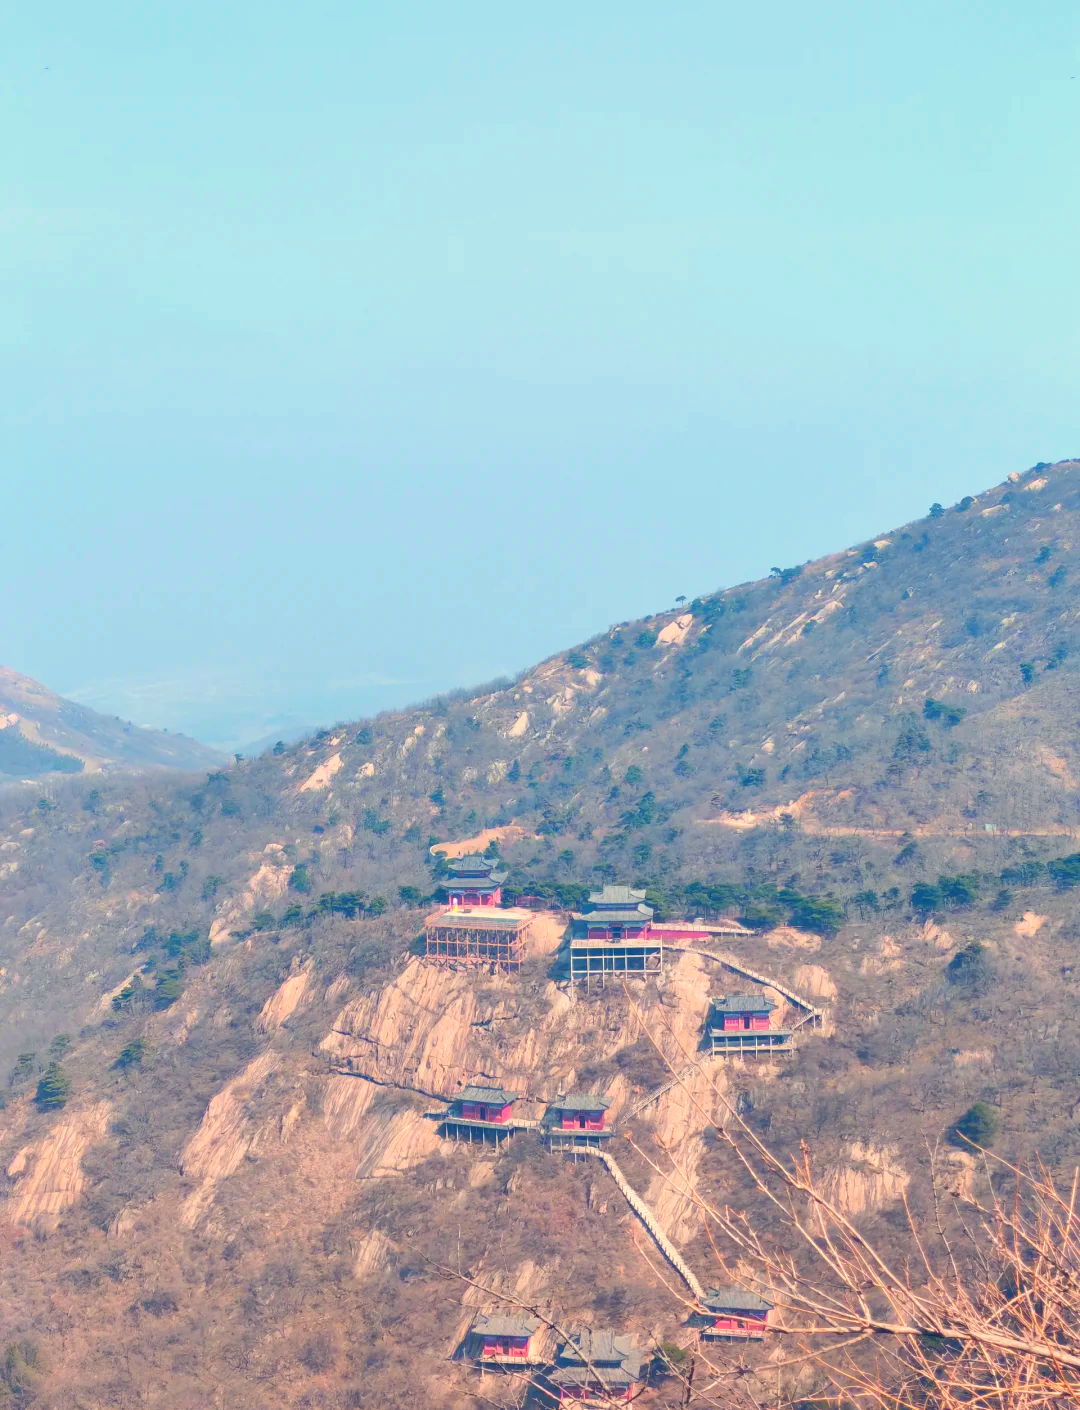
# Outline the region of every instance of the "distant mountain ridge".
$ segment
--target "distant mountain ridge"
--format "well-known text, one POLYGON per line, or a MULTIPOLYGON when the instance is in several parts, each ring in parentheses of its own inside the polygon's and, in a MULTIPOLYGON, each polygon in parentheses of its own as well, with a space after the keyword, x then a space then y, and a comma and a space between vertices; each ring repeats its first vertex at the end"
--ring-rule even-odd
POLYGON ((0 782, 36 779, 52 774, 105 771, 114 768, 165 767, 177 769, 208 769, 224 762, 225 755, 185 736, 144 728, 105 715, 57 695, 42 684, 7 667, 0 667, 0 782))

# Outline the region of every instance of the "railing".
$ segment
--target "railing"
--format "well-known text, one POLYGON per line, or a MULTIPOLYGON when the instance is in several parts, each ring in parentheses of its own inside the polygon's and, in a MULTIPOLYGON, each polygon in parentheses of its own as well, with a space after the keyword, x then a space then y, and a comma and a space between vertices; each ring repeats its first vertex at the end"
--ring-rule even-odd
POLYGON ((659 1224, 654 1213, 628 1182, 614 1158, 604 1151, 599 1151, 595 1154, 606 1166, 631 1208, 641 1221, 666 1259, 687 1285, 696 1298, 702 1300, 705 1294, 702 1286, 659 1224))
POLYGON ((669 1091, 680 1084, 701 1066, 703 1059, 699 1059, 682 1069, 667 1082, 648 1094, 619 1118, 618 1126, 621 1126, 669 1091))
POLYGON ((540 1121, 535 1119, 511 1118, 502 1122, 485 1121, 478 1118, 467 1117, 445 1112, 425 1112, 424 1116, 449 1124, 475 1127, 496 1131, 537 1130, 540 1126, 540 1121))
POLYGON ((740 960, 726 953, 717 953, 697 947, 668 946, 669 950, 685 953, 698 954, 710 959, 739 974, 765 986, 773 988, 798 1007, 806 1011, 805 1016, 795 1025, 795 1029, 810 1021, 816 1021, 823 1018, 823 1013, 807 999, 797 994, 775 978, 767 977, 752 970, 740 960))

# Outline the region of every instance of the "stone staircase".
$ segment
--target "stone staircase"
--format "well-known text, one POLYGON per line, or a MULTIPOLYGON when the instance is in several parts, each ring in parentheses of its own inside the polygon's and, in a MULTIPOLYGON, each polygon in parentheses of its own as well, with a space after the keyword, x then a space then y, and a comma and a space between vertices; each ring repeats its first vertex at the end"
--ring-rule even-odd
POLYGON ((629 1183, 614 1158, 603 1150, 594 1153, 604 1164, 633 1211, 638 1217, 668 1262, 683 1280, 697 1299, 704 1299, 704 1289, 658 1222, 652 1210, 629 1183))

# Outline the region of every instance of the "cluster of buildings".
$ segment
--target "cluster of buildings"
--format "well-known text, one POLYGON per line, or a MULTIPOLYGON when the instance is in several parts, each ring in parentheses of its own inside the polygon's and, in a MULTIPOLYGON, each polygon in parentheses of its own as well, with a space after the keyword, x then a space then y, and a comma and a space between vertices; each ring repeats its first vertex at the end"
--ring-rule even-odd
POLYGON ((496 1086, 475 1082, 463 1089, 440 1117, 442 1133, 448 1139, 483 1145, 497 1145, 519 1131, 536 1131, 545 1145, 553 1151, 574 1152, 600 1149, 603 1142, 613 1134, 607 1123, 608 1102, 603 1097, 589 1093, 560 1094, 547 1107, 541 1119, 529 1119, 516 1116, 513 1109, 520 1095, 496 1086))
MULTIPOLYGON (((650 975, 662 972, 665 945, 683 948, 688 943, 701 943, 722 935, 749 936, 753 933, 732 919, 709 925, 702 920, 656 921, 654 908, 647 904, 645 891, 622 885, 608 885, 589 895, 586 909, 572 915, 569 948, 570 978, 590 986, 594 981, 602 985, 607 975, 650 975)), ((425 958, 440 964, 518 969, 524 959, 533 912, 523 907, 503 907, 501 889, 509 873, 498 858, 472 854, 448 861, 447 904, 425 919, 425 958)))
MULTIPOLYGON (((650 1358, 639 1349, 634 1335, 610 1330, 583 1329, 559 1344, 545 1323, 534 1317, 491 1313, 478 1316, 465 1340, 461 1354, 482 1369, 519 1370, 535 1375, 541 1403, 607 1404, 634 1399, 648 1376, 650 1358)), ((665 946, 682 948, 721 935, 751 935, 738 922, 657 921, 643 891, 620 885, 605 885, 570 922, 569 973, 571 983, 602 987, 608 976, 645 977, 662 973, 665 946)), ((444 966, 514 971, 525 961, 533 911, 502 905, 502 888, 508 874, 499 859, 470 854, 448 862, 447 904, 426 918, 425 959, 444 966)), ((519 1131, 533 1131, 549 1150, 576 1157, 601 1151, 614 1132, 608 1121, 609 1101, 594 1092, 559 1093, 538 1118, 515 1114, 521 1095, 479 1078, 466 1086, 437 1118, 445 1139, 496 1147, 519 1131)), ((702 1049, 716 1055, 790 1052, 794 1031, 772 1023, 777 1006, 763 990, 724 996, 712 1002, 704 1028, 702 1049)), ((771 1305, 746 1288, 712 1288, 688 1323, 703 1340, 759 1341, 766 1335, 771 1305)))
POLYGON ((537 1317, 492 1314, 478 1317, 465 1342, 465 1357, 483 1369, 530 1371, 536 1374, 540 1403, 582 1403, 630 1400, 647 1375, 647 1358, 639 1348, 633 1335, 606 1330, 582 1329, 560 1343, 537 1317))
MULTIPOLYGON (((634 1335, 611 1330, 583 1329, 561 1343, 538 1317, 486 1313, 477 1318, 464 1342, 463 1356, 481 1368, 535 1373, 541 1402, 590 1404, 634 1399, 648 1375, 650 1358, 641 1350, 634 1335)), ((704 1341, 759 1341, 765 1338, 772 1305, 749 1290, 739 1287, 713 1288, 702 1301, 702 1311, 692 1315, 688 1323, 704 1341)))
MULTIPOLYGON (((644 891, 621 885, 607 885, 590 895, 585 910, 571 915, 568 962, 571 983, 602 987, 609 976, 648 977, 662 973, 665 946, 681 949, 723 935, 752 935, 734 919, 707 926, 703 921, 657 921, 644 891)), ((525 959, 533 911, 502 906, 502 886, 509 874, 497 858, 469 855, 448 862, 447 906, 428 916, 425 923, 426 960, 445 966, 517 970, 525 959)), ((713 1003, 705 1025, 703 1047, 715 1055, 785 1053, 793 1050, 794 1030, 773 1025, 776 1005, 761 990, 722 997, 713 1003)))

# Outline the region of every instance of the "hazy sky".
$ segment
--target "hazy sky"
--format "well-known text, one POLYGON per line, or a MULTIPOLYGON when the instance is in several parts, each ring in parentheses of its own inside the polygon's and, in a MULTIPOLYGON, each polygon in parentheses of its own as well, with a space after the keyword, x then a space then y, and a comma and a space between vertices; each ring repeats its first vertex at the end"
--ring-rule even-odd
POLYGON ((1079 453, 1080 11, 1068 2, 736 4, 590 0, 540 5, 189 0, 183 5, 54 2, 10 8, 0 55, 0 214, 3 611, 0 661, 104 710, 223 742, 363 713, 515 669, 620 620, 862 539, 1038 461, 1079 453))

